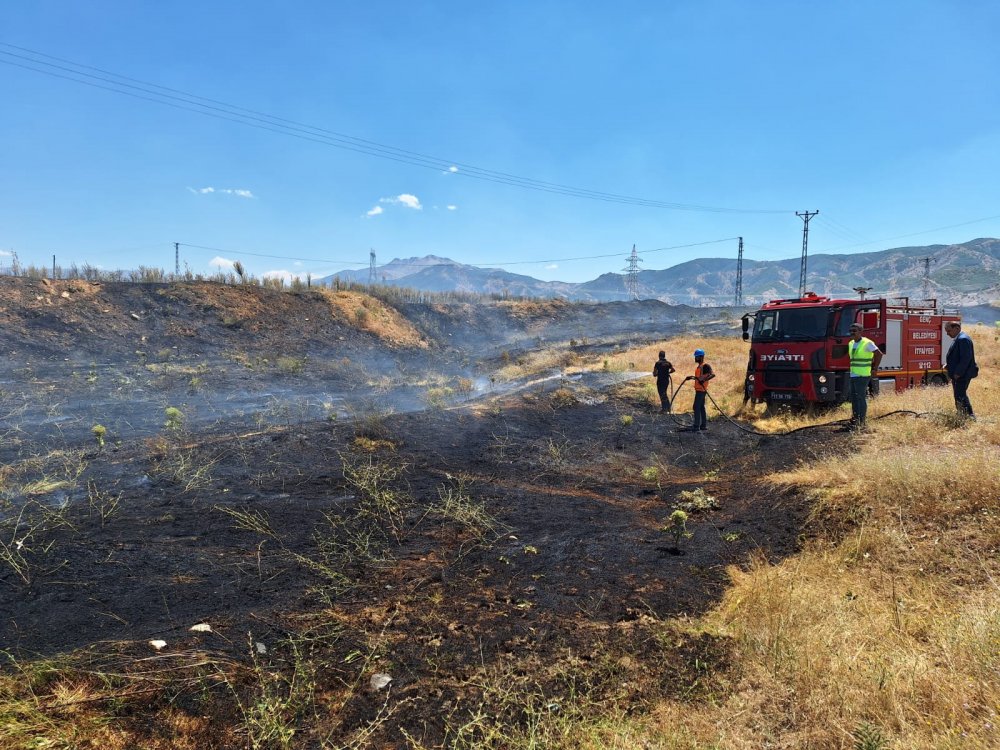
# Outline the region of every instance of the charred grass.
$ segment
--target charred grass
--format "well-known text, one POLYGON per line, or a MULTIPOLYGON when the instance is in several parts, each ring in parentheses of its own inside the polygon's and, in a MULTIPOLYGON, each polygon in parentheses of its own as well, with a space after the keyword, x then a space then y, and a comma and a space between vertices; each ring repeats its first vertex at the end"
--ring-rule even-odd
MULTIPOLYGON (((350 423, 298 425, 243 434, 206 434, 94 457, 90 469, 104 498, 122 498, 112 513, 70 511, 74 531, 55 530, 67 564, 28 583, 9 570, 0 577, 5 607, 21 625, 4 629, 7 659, 0 675, 0 745, 13 747, 488 748, 994 748, 1000 682, 997 433, 998 342, 974 329, 983 374, 970 395, 982 421, 970 426, 939 415, 886 417, 860 438, 834 435, 824 428, 783 439, 751 437, 714 419, 709 437, 674 435, 646 381, 622 384, 609 399, 568 384, 470 409, 403 415, 362 408, 350 423), (67 591, 100 590, 135 602, 125 625, 31 638, 31 622, 58 621, 67 591), (199 465, 212 464, 203 484, 186 490, 182 476, 155 473, 156 461, 179 451, 199 465), (138 589, 115 575, 151 560, 172 583, 138 589), (690 535, 673 554, 661 529, 672 510, 684 507, 690 535), (133 467, 151 470, 154 485, 143 490, 113 484, 133 467), (46 609, 32 621, 30 601, 53 592, 46 609), (92 558, 74 557, 73 545, 92 547, 92 558), (123 538, 150 556, 130 558, 123 538), (190 632, 195 622, 211 622, 211 632, 190 632), (150 604, 159 596, 171 605, 169 613, 150 604)), ((684 376, 692 348, 703 345, 719 375, 712 388, 720 404, 739 405, 746 351, 741 341, 682 339, 610 359, 608 370, 650 367, 661 347, 684 376)), ((949 390, 929 389, 878 399, 871 416, 894 411, 951 412, 949 390)), ((757 428, 770 432, 826 420, 752 418, 757 428)), ((7 484, 25 485, 27 469, 7 484)))
MULTIPOLYGON (((623 402, 564 392, 517 396, 478 410, 436 410, 408 416, 361 408, 356 420, 236 433, 164 430, 162 438, 93 454, 79 490, 95 499, 67 506, 66 525, 52 529, 61 567, 40 567, 29 581, 6 569, 1 575, 6 661, 0 676, 0 745, 16 747, 448 747, 629 746, 632 737, 670 737, 650 721, 658 701, 669 698, 690 706, 718 699, 733 679, 733 641, 671 618, 704 609, 720 592, 722 562, 737 558, 706 517, 692 524, 703 538, 682 557, 663 556, 659 526, 669 507, 640 478, 651 452, 663 452, 664 486, 687 488, 705 475, 697 461, 674 466, 650 416, 623 402)), ((15 485, 34 476, 25 468, 15 485)))

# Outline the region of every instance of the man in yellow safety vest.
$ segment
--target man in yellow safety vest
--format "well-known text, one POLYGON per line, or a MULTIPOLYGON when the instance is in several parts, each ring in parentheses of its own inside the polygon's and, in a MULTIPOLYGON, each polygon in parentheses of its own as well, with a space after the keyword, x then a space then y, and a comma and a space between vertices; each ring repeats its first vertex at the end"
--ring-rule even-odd
POLYGON ((877 371, 883 354, 873 342, 862 335, 863 326, 856 322, 850 325, 851 339, 848 346, 850 357, 850 392, 852 408, 852 415, 849 429, 864 430, 867 411, 867 398, 870 379, 877 371))

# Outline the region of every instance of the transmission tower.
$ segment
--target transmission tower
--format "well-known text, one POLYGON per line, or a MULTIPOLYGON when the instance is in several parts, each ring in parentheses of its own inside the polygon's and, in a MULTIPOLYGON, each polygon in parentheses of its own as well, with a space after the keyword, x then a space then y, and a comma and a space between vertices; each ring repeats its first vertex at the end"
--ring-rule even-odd
POLYGON ((638 286, 639 258, 634 244, 628 260, 628 264, 624 270, 627 273, 625 282, 626 292, 629 299, 634 300, 638 300, 639 296, 638 286))
POLYGON ((803 238, 802 253, 800 271, 799 297, 804 296, 806 290, 807 270, 808 227, 810 219, 819 213, 819 210, 814 211, 796 212, 796 215, 803 219, 804 224, 803 229, 803 238))
POLYGON ((743 238, 739 237, 737 272, 735 288, 735 293, 734 306, 739 307, 743 305, 742 282, 743 248, 743 238))
POLYGON ((936 262, 934 258, 928 256, 923 258, 919 259, 924 265, 923 288, 923 296, 925 300, 930 299, 931 292, 930 285, 930 266, 932 262, 936 262))
POLYGON ((375 284, 377 275, 376 270, 376 254, 374 249, 370 249, 370 257, 369 278, 368 282, 370 286, 375 284))

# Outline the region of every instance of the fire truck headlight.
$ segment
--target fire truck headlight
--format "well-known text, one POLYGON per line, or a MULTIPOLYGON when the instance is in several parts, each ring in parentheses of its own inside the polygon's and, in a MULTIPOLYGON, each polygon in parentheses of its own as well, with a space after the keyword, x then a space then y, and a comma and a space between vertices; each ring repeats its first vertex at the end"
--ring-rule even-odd
MULTIPOLYGON (((818 382, 822 384, 826 383, 828 378, 824 375, 820 375, 818 378, 818 382)), ((825 389, 822 391, 825 392, 825 389)))
POLYGON ((819 389, 821 394, 825 394, 824 395, 828 393, 828 388, 824 386, 819 389))

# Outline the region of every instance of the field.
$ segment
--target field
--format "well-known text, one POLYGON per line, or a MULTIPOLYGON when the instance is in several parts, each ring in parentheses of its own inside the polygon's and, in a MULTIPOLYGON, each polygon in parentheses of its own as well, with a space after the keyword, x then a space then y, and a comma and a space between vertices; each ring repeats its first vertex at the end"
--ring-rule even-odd
MULTIPOLYGON (((266 328, 267 309, 173 289, 169 324, 197 326, 200 354, 231 365, 202 369, 180 349, 137 365, 131 342, 93 344, 118 353, 63 383, 50 376, 59 360, 37 354, 42 334, 26 327, 4 346, 20 351, 1 394, 4 462, 0 474, 0 746, 16 748, 863 748, 994 748, 1000 740, 1000 469, 998 465, 1000 345, 992 328, 971 327, 982 371, 969 392, 981 420, 968 425, 955 419, 949 388, 880 396, 871 406, 872 431, 856 437, 827 426, 781 433, 845 416, 721 419, 712 407, 708 434, 677 432, 687 415, 660 415, 649 371, 660 347, 686 375, 694 346, 703 346, 719 372, 712 395, 729 415, 739 409, 746 349, 729 318, 693 317, 662 326, 670 338, 638 337, 625 317, 617 335, 572 309, 509 304, 492 312, 519 328, 521 337, 484 347, 467 320, 483 311, 392 305, 392 301, 307 294, 293 315, 313 325, 308 351, 281 347, 288 333, 266 328), (51 396, 43 409, 13 385, 27 367, 51 396), (272 406, 248 411, 220 405, 220 392, 250 403, 272 393, 272 406), (408 374, 402 400, 378 377, 401 368, 408 374), (60 403, 75 416, 61 422, 60 403)), ((682 388, 674 411, 689 409, 691 392, 682 388)))

